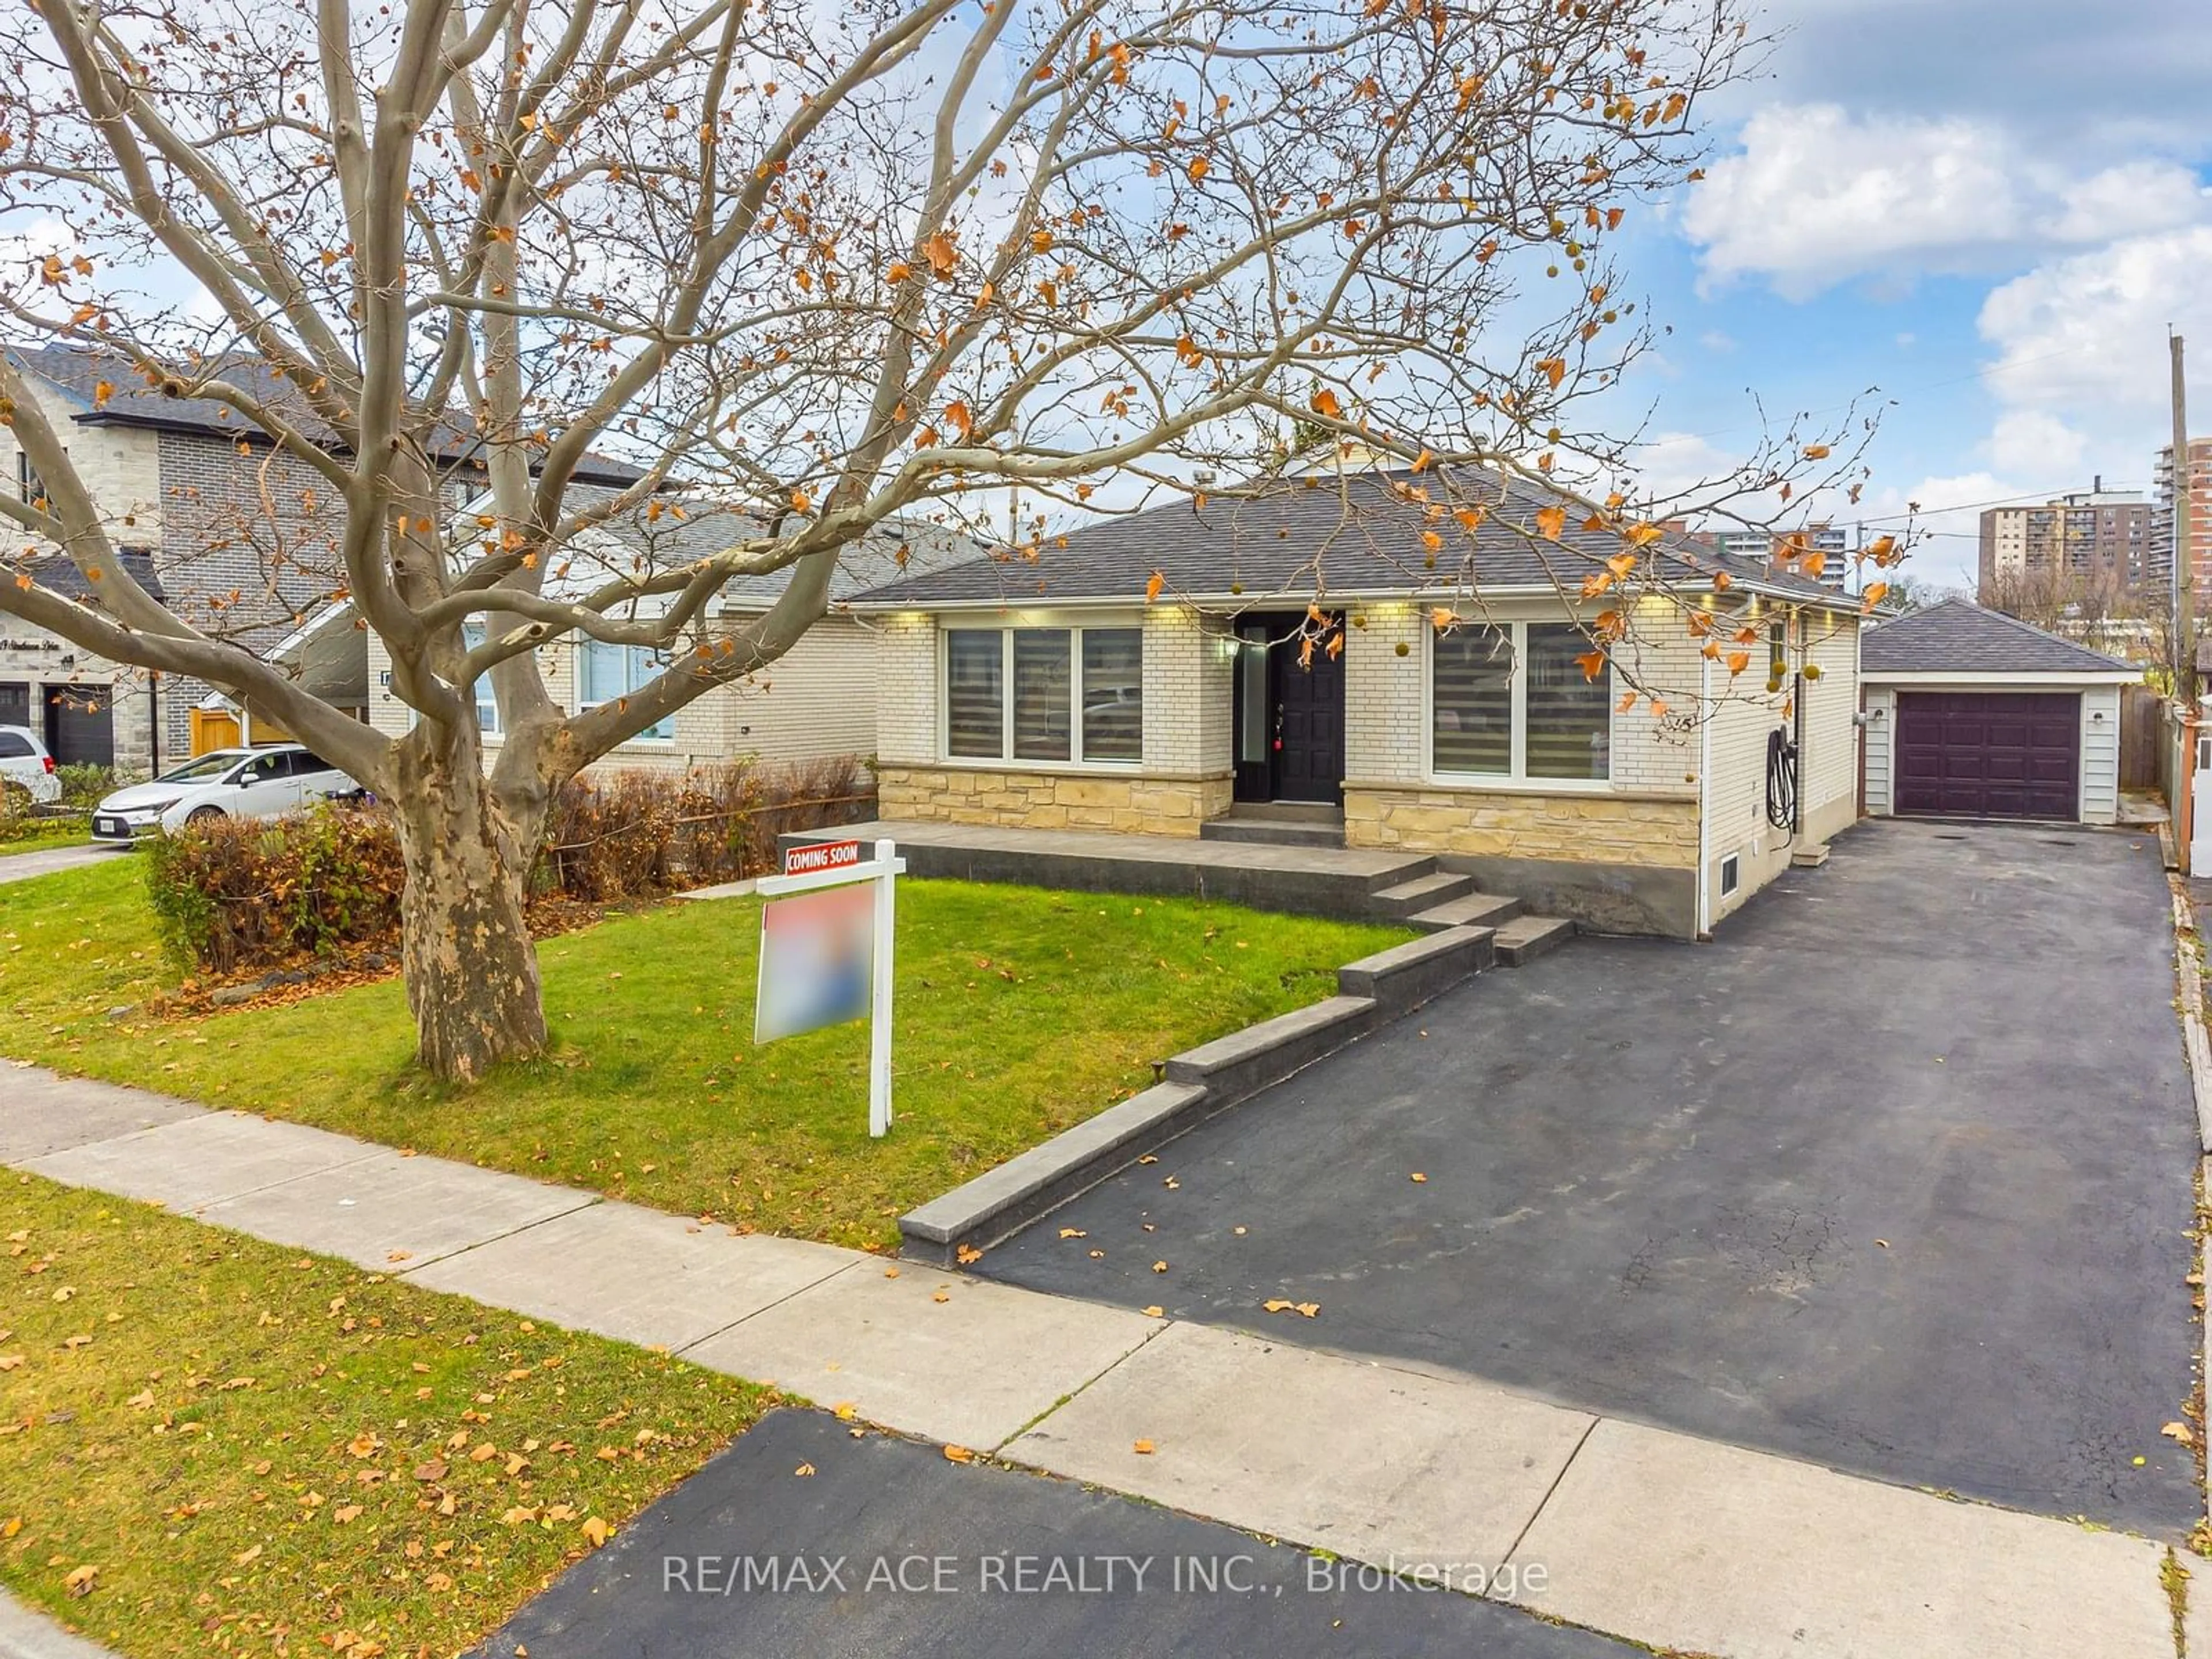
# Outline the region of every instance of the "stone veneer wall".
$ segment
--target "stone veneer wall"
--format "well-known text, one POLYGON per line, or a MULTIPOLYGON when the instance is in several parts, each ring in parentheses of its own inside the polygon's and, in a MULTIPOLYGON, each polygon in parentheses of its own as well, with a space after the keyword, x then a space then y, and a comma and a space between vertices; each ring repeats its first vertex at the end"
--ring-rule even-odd
POLYGON ((1196 837, 1202 821, 1228 811, 1232 787, 1231 776, 1109 775, 940 766, 921 767, 884 764, 878 769, 878 811, 884 818, 935 820, 1012 828, 1113 831, 1196 837))
POLYGON ((1434 785, 1377 787, 1354 780, 1346 785, 1346 841, 1350 847, 1491 858, 1512 858, 1694 870, 1698 847, 1698 803, 1694 795, 1545 794, 1434 785))

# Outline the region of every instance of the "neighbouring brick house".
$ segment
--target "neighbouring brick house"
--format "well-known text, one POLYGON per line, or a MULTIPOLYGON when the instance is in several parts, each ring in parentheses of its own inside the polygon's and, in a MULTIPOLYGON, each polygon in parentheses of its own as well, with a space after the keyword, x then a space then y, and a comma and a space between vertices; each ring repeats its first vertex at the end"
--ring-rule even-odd
POLYGON ((1439 481, 1386 471, 1283 478, 1255 492, 1175 504, 1107 520, 1047 546, 1036 562, 994 557, 902 580, 859 596, 850 609, 879 625, 878 750, 882 817, 1197 836, 1322 836, 1348 846, 1424 852, 1484 885, 1609 930, 1698 935, 1856 818, 1858 605, 1818 584, 1668 535, 1643 550, 1680 595, 1712 617, 1711 657, 1677 603, 1654 596, 1595 680, 1578 660, 1592 649, 1579 625, 1620 599, 1564 597, 1622 544, 1617 536, 1572 528, 1590 509, 1571 501, 1561 559, 1536 519, 1561 498, 1487 475, 1455 474, 1450 491, 1487 505, 1474 529, 1419 496, 1439 481), (1479 605, 1431 572, 1457 563, 1471 535, 1479 605), (1439 629, 1437 607, 1467 614, 1439 629), (1731 676, 1731 651, 1751 661, 1731 676))
MULTIPOLYGON (((119 549, 140 550, 172 609, 192 623, 268 656, 291 640, 337 583, 335 545, 343 516, 329 506, 329 483, 304 459, 278 448, 221 404, 150 392, 129 366, 92 349, 5 346, 58 430, 119 549)), ((0 723, 19 709, 61 761, 111 763, 124 775, 143 775, 191 753, 195 709, 220 697, 205 682, 106 662, 10 617, 0 620, 0 723)), ((34 500, 40 486, 9 431, 0 427, 0 486, 34 500)), ((363 643, 355 643, 348 666, 331 683, 341 705, 368 719, 363 643)), ((448 492, 456 507, 480 489, 483 472, 460 450, 458 438, 448 492)), ((33 545, 5 561, 45 580, 62 562, 33 545)), ((257 363, 243 362, 226 372, 251 377, 264 398, 295 399, 257 363)), ((577 475, 585 483, 622 484, 637 475, 619 465, 592 463, 577 475)), ((70 574, 48 584, 74 592, 70 574)))

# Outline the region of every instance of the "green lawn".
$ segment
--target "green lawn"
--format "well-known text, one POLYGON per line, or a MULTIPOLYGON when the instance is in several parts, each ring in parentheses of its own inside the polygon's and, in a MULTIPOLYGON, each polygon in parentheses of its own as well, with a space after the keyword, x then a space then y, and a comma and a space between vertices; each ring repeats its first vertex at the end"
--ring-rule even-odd
POLYGON ((0 841, 0 859, 14 854, 84 845, 90 840, 87 819, 77 818, 53 827, 0 841))
POLYGON ((873 1142, 866 1135, 866 1029, 858 1024, 756 1048, 750 1041, 759 904, 750 900, 673 903, 543 942, 541 954, 556 1054, 463 1091, 442 1089, 409 1070, 413 1032, 397 981, 336 992, 295 1004, 167 1024, 110 1014, 174 981, 153 935, 134 860, 0 886, 0 1004, 19 1010, 0 1036, 9 1055, 229 1106, 241 1107, 768 1231, 864 1246, 893 1242, 896 1216, 1152 1081, 1152 1063, 1186 1047, 1333 994, 1338 965, 1409 936, 1401 929, 1265 915, 1224 905, 926 881, 901 887, 893 1133, 873 1142))
POLYGON ((0 1274, 0 1583, 136 1659, 208 1651, 352 1656, 455 1653, 479 1640, 563 1567, 751 1424, 775 1398, 766 1391, 633 1346, 556 1328, 89 1192, 12 1176, 0 1188, 6 1271, 0 1274))

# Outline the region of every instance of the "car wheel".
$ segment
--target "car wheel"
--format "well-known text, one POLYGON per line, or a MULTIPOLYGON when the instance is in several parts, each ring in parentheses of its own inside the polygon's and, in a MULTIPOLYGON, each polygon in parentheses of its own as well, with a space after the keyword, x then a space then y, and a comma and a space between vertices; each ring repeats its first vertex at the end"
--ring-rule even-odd
POLYGON ((211 805, 204 805, 195 809, 186 815, 185 823, 204 823, 222 818, 226 816, 222 809, 211 805))

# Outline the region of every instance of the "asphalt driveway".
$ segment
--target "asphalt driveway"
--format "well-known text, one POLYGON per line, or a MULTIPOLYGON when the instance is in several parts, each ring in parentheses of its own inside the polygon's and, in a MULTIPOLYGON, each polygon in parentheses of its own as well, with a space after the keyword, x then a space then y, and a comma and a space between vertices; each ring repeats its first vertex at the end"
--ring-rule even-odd
POLYGON ((1843 837, 1825 870, 1791 872, 1704 945, 1584 939, 1526 970, 1493 972, 1194 1132, 988 1255, 976 1270, 1032 1287, 1136 1305, 1334 1348, 1454 1368, 1572 1404, 1909 1484, 2179 1538, 2202 1513, 2191 1453, 2160 1434, 2191 1394, 2193 1115, 2172 998, 2169 902, 2154 836, 1884 821, 1843 837), (1261 1310, 1268 1297, 1320 1304, 1315 1318, 1261 1310))

